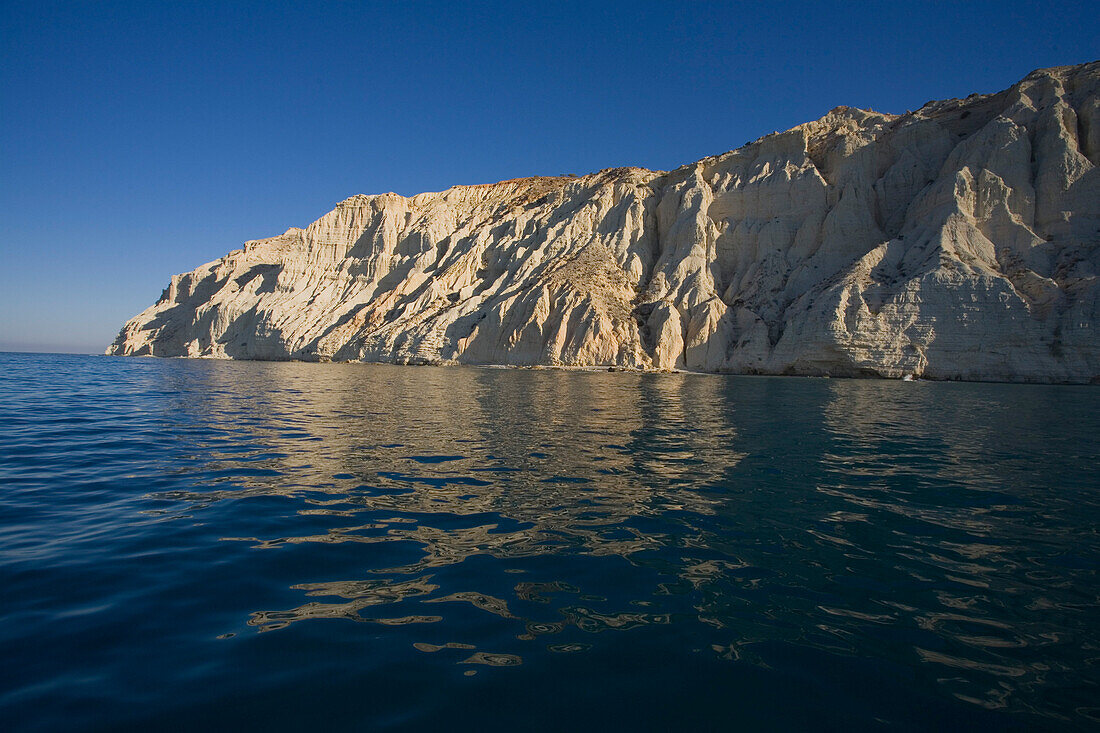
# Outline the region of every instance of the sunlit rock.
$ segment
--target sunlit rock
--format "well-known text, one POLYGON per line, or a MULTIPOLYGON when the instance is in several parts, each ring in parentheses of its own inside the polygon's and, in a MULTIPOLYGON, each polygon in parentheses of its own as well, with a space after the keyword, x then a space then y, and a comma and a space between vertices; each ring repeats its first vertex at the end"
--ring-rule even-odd
POLYGON ((899 117, 840 106, 820 119, 667 173, 621 167, 581 177, 528 178, 404 197, 393 194, 351 197, 310 226, 256 242, 172 280, 159 301, 126 324, 107 354, 239 358, 612 367, 794 374, 1088 382, 1100 377, 1100 286, 1100 63, 1036 71, 1005 92, 930 103, 899 117))

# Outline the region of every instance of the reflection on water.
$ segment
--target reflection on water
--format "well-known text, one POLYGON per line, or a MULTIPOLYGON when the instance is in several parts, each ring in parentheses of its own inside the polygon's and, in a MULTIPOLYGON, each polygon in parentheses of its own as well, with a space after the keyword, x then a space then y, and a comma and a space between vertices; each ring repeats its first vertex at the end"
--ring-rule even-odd
MULTIPOLYGON (((795 679, 804 696, 781 704, 810 706, 815 693, 832 697, 855 727, 922 722, 974 711, 973 726, 1088 726, 1098 719, 1099 500, 1094 474, 1100 400, 1094 389, 1072 388, 350 365, 157 362, 130 372, 148 420, 172 437, 151 464, 129 468, 129 480, 146 483, 131 511, 156 527, 199 527, 177 541, 243 580, 190 591, 192 602, 218 607, 217 650, 302 631, 318 636, 310 654, 338 654, 329 644, 357 641, 354 622, 367 625, 374 644, 393 643, 360 674, 414 679, 447 664, 464 678, 478 669, 510 667, 493 675, 556 674, 618 659, 648 659, 655 679, 692 664, 762 675, 772 694, 795 679), (854 688, 879 684, 891 702, 866 702, 854 688)), ((553 684, 563 700, 584 693, 559 676, 553 684)), ((715 721, 727 703, 713 699, 715 721)))
MULTIPOLYGON (((186 502, 189 516, 215 500, 274 494, 301 502, 297 515, 347 519, 312 534, 228 538, 263 550, 308 543, 406 543, 422 555, 398 567, 371 567, 369 578, 296 585, 292 588, 330 601, 311 600, 288 610, 256 610, 247 622, 265 632, 300 621, 329 617, 394 625, 440 623, 446 609, 425 604, 463 603, 514 623, 516 640, 527 642, 571 628, 588 633, 670 623, 672 615, 629 608, 606 610, 607 599, 562 582, 516 582, 511 590, 517 600, 546 605, 557 600, 556 619, 513 613, 507 599, 472 590, 432 595, 441 588, 429 570, 456 565, 480 554, 499 560, 560 555, 611 556, 641 563, 687 540, 691 516, 712 515, 720 500, 705 488, 740 460, 734 427, 722 417, 721 381, 678 377, 652 378, 536 371, 378 369, 381 383, 334 382, 329 389, 296 390, 295 371, 286 383, 277 367, 247 395, 236 391, 237 382, 207 386, 214 398, 202 407, 211 420, 241 412, 238 400, 265 402, 272 395, 297 395, 293 414, 266 404, 254 440, 264 444, 253 455, 222 455, 207 468, 235 477, 240 488, 155 494, 150 498, 186 502), (672 535, 653 524, 676 515, 672 535), (397 614, 382 619, 380 605, 397 614), (433 613, 407 613, 416 607, 433 613)), ((457 664, 519 665, 522 654, 477 652, 457 664)), ((544 644, 552 652, 584 651, 586 644, 544 644)), ((474 646, 417 642, 420 651, 474 646)), ((644 594, 671 594, 667 583, 657 583, 644 594)), ((702 564, 687 567, 684 574, 699 578, 702 564)), ((347 376, 375 376, 358 369, 347 376)), ((629 605, 652 603, 640 597, 629 605)))

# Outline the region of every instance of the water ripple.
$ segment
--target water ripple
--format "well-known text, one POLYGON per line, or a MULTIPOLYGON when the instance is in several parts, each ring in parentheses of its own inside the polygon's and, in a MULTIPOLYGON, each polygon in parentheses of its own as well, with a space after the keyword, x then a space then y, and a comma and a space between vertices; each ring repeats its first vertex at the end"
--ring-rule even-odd
POLYGON ((25 728, 149 728, 168 711, 181 729, 200 727, 244 702, 250 721, 279 729, 306 722, 313 703, 355 726, 439 727, 471 683, 496 704, 501 727, 578 727, 572 707, 607 727, 718 727, 732 708, 766 728, 845 728, 1089 729, 1096 724, 1100 689, 1100 492, 1095 478, 1100 395, 1088 388, 328 365, 238 363, 0 355, 0 576, 7 600, 0 635, 5 660, 0 715, 29 722, 25 728), (650 706, 614 704, 626 689, 650 706), (553 689, 554 707, 538 692, 553 689))

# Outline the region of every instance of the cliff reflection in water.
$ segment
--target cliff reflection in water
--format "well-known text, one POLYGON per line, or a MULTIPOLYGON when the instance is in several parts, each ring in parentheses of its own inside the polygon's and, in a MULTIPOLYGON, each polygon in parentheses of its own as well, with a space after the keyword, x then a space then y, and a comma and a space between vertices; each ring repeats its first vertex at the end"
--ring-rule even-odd
MULTIPOLYGON (((214 386, 208 415, 239 414, 238 400, 263 401, 271 395, 296 395, 284 404, 263 405, 256 439, 273 447, 254 456, 222 456, 209 468, 230 473, 246 467, 250 476, 236 478, 245 488, 164 497, 203 504, 221 499, 274 494, 300 501, 299 516, 340 518, 341 522, 315 533, 313 521, 280 536, 228 538, 270 548, 299 543, 409 543, 423 555, 398 567, 371 567, 373 578, 295 585, 307 595, 348 599, 337 603, 310 602, 289 611, 258 611, 249 622, 266 631, 308 618, 339 617, 362 621, 415 623, 441 620, 438 615, 413 614, 394 619, 365 618, 361 610, 415 600, 422 603, 463 602, 505 618, 527 623, 529 633, 543 634, 562 626, 519 618, 509 611, 506 600, 471 591, 426 598, 439 588, 425 572, 482 555, 503 559, 562 554, 627 557, 677 544, 678 538, 637 525, 639 520, 673 511, 687 516, 712 514, 718 498, 696 488, 711 485, 738 459, 735 430, 721 415, 720 381, 689 378, 518 371, 378 368, 386 377, 379 385, 340 381, 303 391, 280 381, 279 366, 273 366, 270 384, 257 383, 253 394, 231 394, 214 386)), ((625 612, 606 614, 578 606, 561 609, 566 622, 588 631, 668 622, 668 615, 625 612)), ((543 593, 579 594, 568 584, 516 582, 515 591, 520 598, 544 600, 543 593)), ((672 527, 679 533, 696 530, 686 523, 672 527)), ((364 376, 362 368, 346 376, 364 376)))
MULTIPOLYGON (((198 435, 217 436, 197 443, 206 483, 196 491, 152 495, 167 516, 194 515, 226 501, 256 501, 260 529, 223 539, 294 557, 298 606, 256 609, 246 623, 265 632, 321 617, 419 629, 409 652, 473 665, 530 666, 547 653, 590 652, 601 640, 590 633, 672 626, 662 646, 770 668, 786 665, 793 648, 844 658, 877 659, 909 669, 913 686, 986 708, 1025 710, 1056 718, 1063 714, 1043 700, 1075 679, 1095 686, 1096 570, 1064 560, 1063 533, 1097 504, 1084 469, 1051 477, 1060 459, 1087 454, 1087 436, 1051 444, 1052 399, 1072 411, 1073 389, 939 384, 346 365, 228 364, 179 376, 209 399, 177 407, 198 435), (348 546, 338 557, 309 551, 322 544, 348 546)), ((1079 554, 1096 558, 1096 539, 1084 536, 1079 554)), ((1073 703, 1074 715, 1092 716, 1088 705, 1073 703)))

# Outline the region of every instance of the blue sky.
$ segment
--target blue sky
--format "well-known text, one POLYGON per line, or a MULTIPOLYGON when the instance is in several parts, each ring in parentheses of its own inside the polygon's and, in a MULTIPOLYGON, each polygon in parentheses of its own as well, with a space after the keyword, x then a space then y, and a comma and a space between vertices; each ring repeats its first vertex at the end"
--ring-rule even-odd
POLYGON ((351 194, 391 191, 407 194, 537 174, 584 173, 624 164, 665 170, 815 118, 842 104, 896 113, 918 108, 927 100, 1000 90, 1037 68, 1100 59, 1100 16, 1093 2, 901 2, 611 2, 178 3, 48 2, 0 3, 0 350, 102 351, 124 321, 154 301, 171 276, 223 255, 244 241, 305 225, 351 194))

